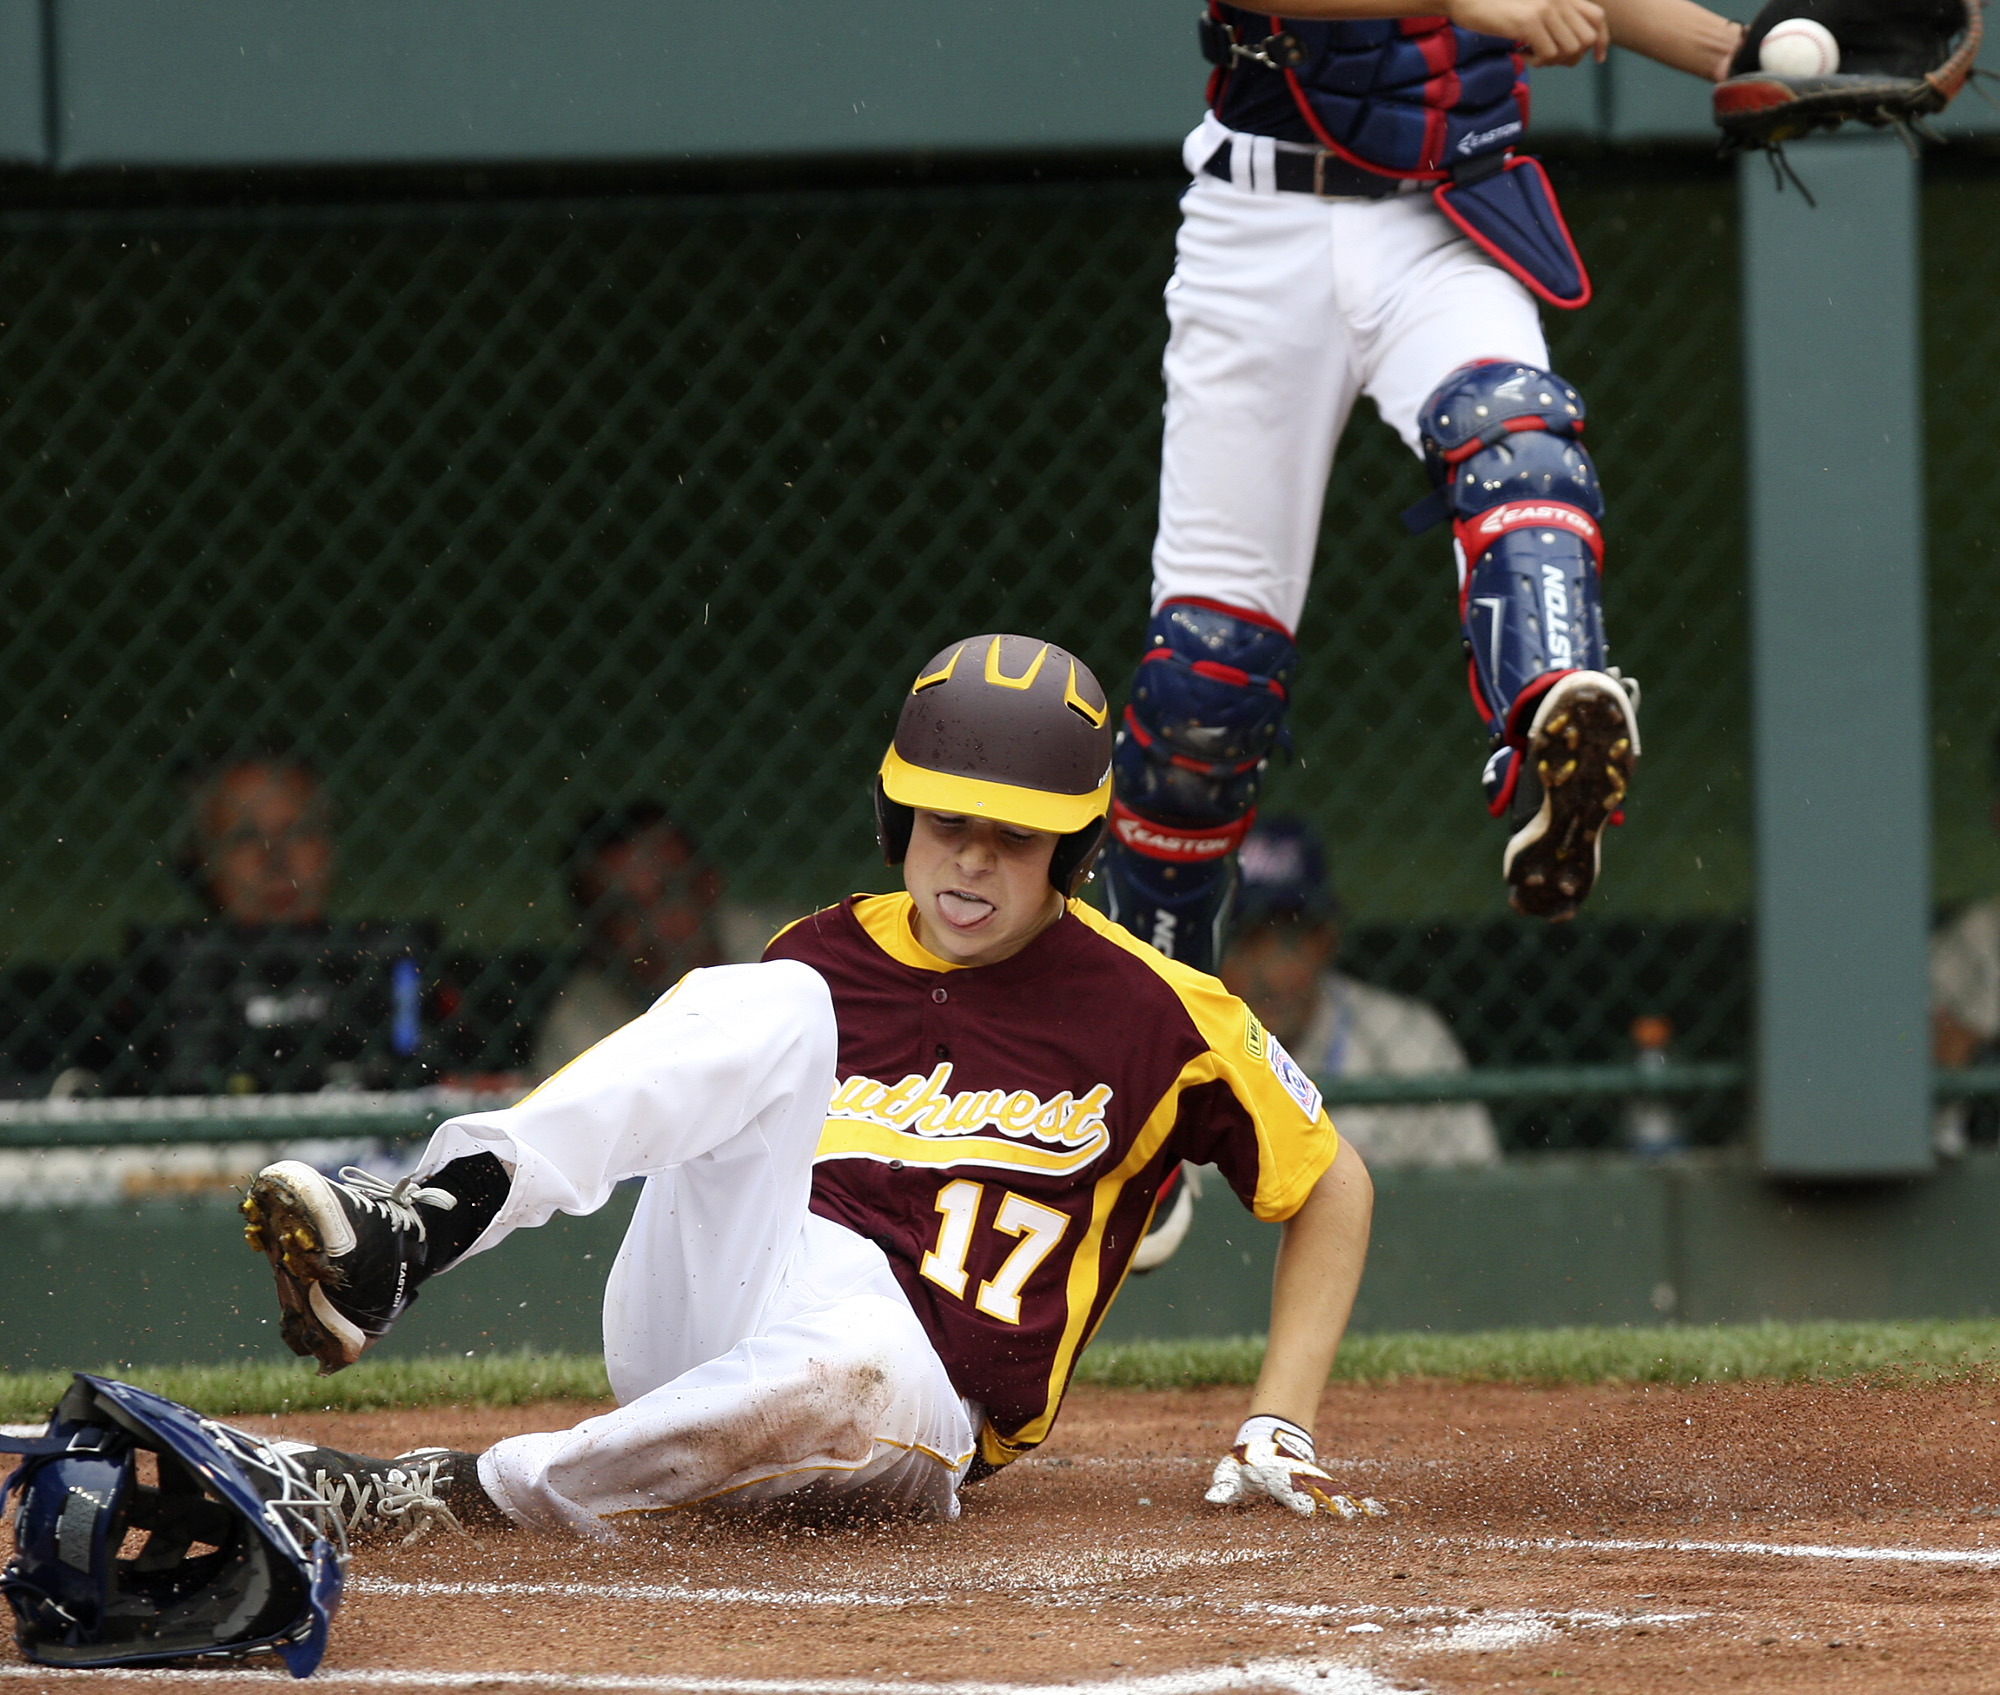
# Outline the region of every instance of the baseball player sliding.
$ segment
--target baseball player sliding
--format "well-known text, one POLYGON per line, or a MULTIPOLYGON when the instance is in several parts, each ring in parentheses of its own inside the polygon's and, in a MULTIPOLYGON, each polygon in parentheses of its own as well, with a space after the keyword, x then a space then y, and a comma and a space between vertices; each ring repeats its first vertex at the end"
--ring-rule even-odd
POLYGON ((874 791, 879 838, 907 893, 852 897, 781 932, 758 965, 702 969, 513 1108, 458 1117, 437 1130, 415 1175, 393 1185, 350 1167, 337 1182, 293 1161, 265 1168, 244 1203, 249 1239, 273 1263, 287 1343, 338 1371, 387 1332, 427 1279, 558 1212, 594 1212, 626 1177, 647 1180, 606 1289, 603 1345, 618 1409, 568 1430, 517 1435, 476 1457, 433 1448, 386 1461, 316 1449, 301 1458, 359 1531, 478 1520, 599 1535, 624 1516, 814 1492, 955 1517, 959 1490, 1047 1438, 1079 1356, 1118 1290, 1167 1175, 1183 1160, 1214 1164, 1257 1217, 1283 1221, 1265 1364, 1234 1447, 1219 1463, 1207 1499, 1224 1505, 1268 1495, 1299 1513, 1380 1511, 1341 1494, 1317 1462, 1310 1430, 1362 1270, 1373 1191, 1363 1165, 1338 1139, 1315 1088, 1242 1002, 1074 899, 1105 833, 1113 734, 1106 695, 1088 668, 1057 646, 993 634, 951 644, 924 667, 906 698, 874 791))
POLYGON ((1591 288, 1540 164, 1518 153, 1530 111, 1524 65, 1569 65, 1616 42, 1700 77, 1725 77, 1743 28, 1688 0, 1456 0, 1440 15, 1407 15, 1397 0, 1294 0, 1283 16, 1210 1, 1200 38, 1211 68, 1207 114, 1183 147, 1191 174, 1167 302, 1166 411, 1150 624, 1118 741, 1112 842, 1105 856, 1106 908, 1130 930, 1176 958, 1212 971, 1226 924, 1235 849, 1251 825, 1265 762, 1283 744, 1300 626, 1334 446, 1360 393, 1425 461, 1435 492, 1405 517, 1417 530, 1450 520, 1472 699, 1490 740, 1482 778, 1489 811, 1509 825, 1502 872, 1517 910, 1556 921, 1573 915, 1597 876, 1602 828, 1615 821, 1640 751, 1637 684, 1610 668, 1600 607, 1603 499, 1583 437, 1584 400, 1550 370, 1536 303, 1581 307, 1591 288))

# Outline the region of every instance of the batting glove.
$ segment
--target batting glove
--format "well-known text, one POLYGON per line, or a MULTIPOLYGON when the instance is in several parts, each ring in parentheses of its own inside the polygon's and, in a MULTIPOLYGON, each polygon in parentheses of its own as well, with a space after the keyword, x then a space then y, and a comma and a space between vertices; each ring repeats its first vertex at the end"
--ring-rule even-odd
POLYGON ((1335 1490, 1331 1476, 1318 1465, 1311 1433, 1284 1419, 1260 1414, 1244 1421, 1231 1452, 1217 1463, 1205 1500, 1219 1506, 1244 1505, 1257 1496, 1268 1496, 1300 1516, 1309 1517, 1321 1508, 1350 1520, 1368 1516, 1385 1516, 1388 1510, 1373 1498, 1355 1498, 1335 1490))

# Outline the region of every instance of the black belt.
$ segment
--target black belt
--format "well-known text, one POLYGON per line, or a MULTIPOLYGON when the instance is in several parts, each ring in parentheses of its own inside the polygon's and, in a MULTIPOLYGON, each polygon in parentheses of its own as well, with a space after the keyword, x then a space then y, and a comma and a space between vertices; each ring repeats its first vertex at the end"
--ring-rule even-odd
MULTIPOLYGON (((1274 185, 1280 192, 1295 192, 1324 197, 1389 198, 1401 192, 1403 180, 1370 171, 1324 151, 1304 152, 1274 149, 1274 185)), ((1201 171, 1225 181, 1232 181, 1232 143, 1224 142, 1205 162, 1201 171)))

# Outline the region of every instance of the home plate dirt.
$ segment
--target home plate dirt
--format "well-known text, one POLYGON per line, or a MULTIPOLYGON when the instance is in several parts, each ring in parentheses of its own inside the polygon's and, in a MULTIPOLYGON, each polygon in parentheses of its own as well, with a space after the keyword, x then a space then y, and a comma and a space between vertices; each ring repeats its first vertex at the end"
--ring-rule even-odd
MULTIPOLYGON (((359 1551, 319 1684, 327 1687, 959 1695, 1205 1695, 1266 1690, 1382 1695, 1388 1691, 1901 1690, 1991 1692, 2000 1676, 2000 1384, 1915 1387, 1526 1388, 1421 1384, 1331 1390, 1320 1423, 1320 1448, 1349 1489, 1393 1503, 1393 1517, 1353 1524, 1205 1508, 1200 1492, 1246 1400, 1238 1389, 1156 1393, 1075 1390, 1048 1446, 968 1494, 954 1526, 675 1517, 601 1547, 505 1533, 359 1551)), ((236 1421, 378 1454, 429 1441, 475 1448, 511 1431, 573 1422, 590 1409, 569 1405, 236 1421)), ((23 1665, 7 1651, 0 1689, 153 1682, 289 1687, 263 1671, 59 1675, 23 1665)))

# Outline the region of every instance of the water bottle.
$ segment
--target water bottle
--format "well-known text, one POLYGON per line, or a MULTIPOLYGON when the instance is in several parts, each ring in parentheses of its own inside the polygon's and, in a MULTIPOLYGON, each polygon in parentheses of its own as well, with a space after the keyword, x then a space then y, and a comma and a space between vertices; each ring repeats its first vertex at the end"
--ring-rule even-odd
MULTIPOLYGON (((1681 1150, 1685 1145, 1679 1112, 1665 1097, 1636 1097, 1627 1102, 1625 1117, 1625 1137, 1628 1148, 1641 1159, 1657 1159, 1681 1150)), ((1673 1031, 1671 1020, 1659 1015, 1643 1015, 1635 1019, 1629 1029, 1635 1050, 1634 1065, 1643 1074, 1658 1074, 1669 1066, 1669 1045, 1673 1031)))

